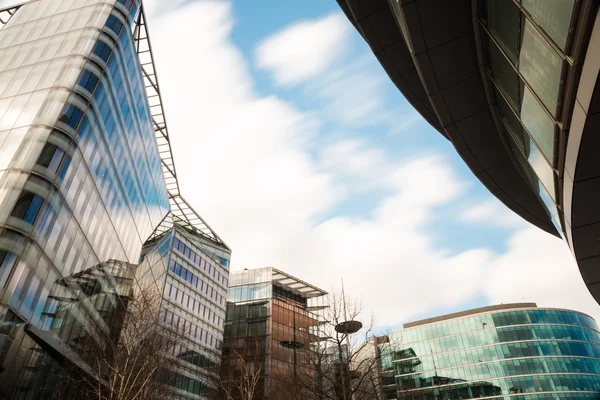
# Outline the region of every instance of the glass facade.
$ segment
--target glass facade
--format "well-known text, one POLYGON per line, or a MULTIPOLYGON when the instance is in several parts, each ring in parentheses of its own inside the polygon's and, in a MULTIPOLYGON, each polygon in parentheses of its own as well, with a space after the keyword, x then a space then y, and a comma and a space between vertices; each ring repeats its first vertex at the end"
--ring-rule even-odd
POLYGON ((509 0, 478 0, 482 48, 487 82, 494 104, 493 109, 502 124, 501 128, 509 144, 510 149, 528 182, 548 212, 558 231, 563 232, 561 219, 556 207, 559 153, 558 144, 563 107, 561 103, 562 83, 568 70, 573 68, 569 45, 575 0, 524 0, 520 2, 509 0))
POLYGON ((169 381, 176 398, 212 398, 216 390, 214 375, 219 374, 219 369, 223 339, 228 278, 229 252, 225 249, 188 231, 175 223, 171 256, 168 262, 168 271, 164 288, 160 322, 183 334, 184 339, 176 349, 176 356, 179 362, 178 370, 172 372, 169 381), (216 256, 217 252, 224 256, 216 256))
POLYGON ((240 367, 237 354, 242 354, 247 362, 262 364, 263 371, 258 388, 257 398, 268 399, 272 390, 276 390, 278 377, 285 378, 297 373, 302 368, 305 375, 311 370, 306 354, 294 348, 305 348, 315 341, 320 317, 317 311, 325 304, 325 292, 274 268, 269 267, 231 273, 230 277, 222 361, 221 376, 227 386, 240 377, 240 367))
POLYGON ((395 354, 395 350, 391 345, 388 336, 371 336, 366 340, 364 344, 360 345, 355 353, 351 362, 352 369, 359 371, 364 378, 360 384, 355 397, 383 400, 390 400, 397 399, 397 393, 395 381, 395 372, 393 362, 395 354))
MULTIPOLYGON (((148 77, 142 69, 140 52, 140 19, 143 14, 140 0, 35 0, 0 13, 0 195, 0 398, 38 399, 49 398, 61 388, 61 377, 73 368, 86 372, 92 356, 87 345, 91 340, 102 346, 102 338, 120 333, 116 316, 136 290, 149 288, 163 294, 162 304, 156 315, 163 325, 186 333, 186 338, 175 352, 180 365, 168 381, 175 399, 201 399, 215 391, 207 379, 218 370, 224 325, 230 251, 226 245, 193 225, 202 219, 193 212, 181 211, 182 200, 177 193, 167 192, 166 181, 177 182, 163 170, 162 148, 156 130, 164 131, 164 117, 149 106, 148 77), (177 218, 184 213, 195 221, 177 218)), ((68 398, 82 398, 76 393, 60 393, 68 398)))
POLYGON ((566 310, 514 307, 508 305, 506 310, 479 312, 475 309, 471 314, 416 326, 393 332, 390 337, 394 352, 393 361, 398 397, 404 399, 462 399, 478 397, 495 397, 511 396, 516 399, 530 399, 598 398, 600 394, 600 333, 595 321, 585 314, 566 310))

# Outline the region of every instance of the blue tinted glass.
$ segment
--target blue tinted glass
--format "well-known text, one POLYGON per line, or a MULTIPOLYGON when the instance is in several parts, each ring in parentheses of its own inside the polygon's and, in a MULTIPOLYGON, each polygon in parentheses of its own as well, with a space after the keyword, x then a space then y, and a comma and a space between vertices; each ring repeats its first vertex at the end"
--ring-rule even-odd
POLYGON ((62 163, 58 172, 58 179, 63 180, 69 168, 71 161, 71 156, 67 154, 64 158, 62 163))
POLYGON ((64 111, 62 115, 59 117, 59 121, 63 122, 70 126, 71 128, 75 129, 79 123, 83 114, 81 110, 77 107, 71 104, 67 106, 64 111))
POLYGON ((110 46, 100 39, 96 44, 94 48, 93 53, 99 57, 105 62, 107 61, 111 53, 111 49, 110 46))
POLYGON ((28 208, 23 220, 31 224, 33 224, 41 206, 43 202, 42 198, 36 195, 34 195, 28 208))
POLYGON ((106 26, 113 31, 118 35, 120 33, 123 26, 122 22, 116 17, 114 15, 110 15, 107 21, 106 26))

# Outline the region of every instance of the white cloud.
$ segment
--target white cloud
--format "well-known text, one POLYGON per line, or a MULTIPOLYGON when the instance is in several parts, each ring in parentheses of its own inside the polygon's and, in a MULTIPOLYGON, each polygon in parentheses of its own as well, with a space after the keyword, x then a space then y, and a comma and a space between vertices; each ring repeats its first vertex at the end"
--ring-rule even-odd
POLYGON ((323 117, 354 129, 375 126, 385 127, 380 134, 391 134, 403 131, 412 127, 423 118, 408 104, 399 108, 389 109, 387 105, 391 99, 386 91, 391 89, 393 94, 399 96, 395 88, 391 85, 388 77, 366 47, 363 56, 351 55, 357 59, 348 60, 340 58, 328 69, 311 81, 305 83, 307 94, 323 104, 322 111, 323 117))
POLYGON ((181 6, 186 0, 169 0, 168 2, 163 0, 143 0, 144 11, 146 12, 146 16, 151 18, 160 16, 181 6))
POLYGON ((230 4, 217 2, 191 3, 151 23, 155 56, 173 143, 174 155, 184 194, 219 231, 245 265, 258 265, 269 262, 269 254, 275 249, 287 246, 296 232, 302 232, 313 218, 329 208, 337 196, 336 187, 329 174, 318 171, 308 155, 308 149, 319 128, 319 121, 276 97, 258 97, 253 89, 246 61, 229 40, 232 25, 230 4), (182 37, 193 38, 193 52, 189 47, 189 41, 179 41, 182 37))
POLYGON ((393 165, 390 163, 386 154, 382 149, 371 147, 367 141, 361 138, 342 138, 324 145, 319 151, 319 164, 321 168, 334 174, 339 181, 343 183, 346 193, 369 190, 375 187, 388 186, 387 182, 383 182, 382 178, 392 172, 393 165))
POLYGON ((309 86, 309 90, 317 94, 319 98, 327 102, 326 112, 332 117, 347 125, 357 125, 361 126, 373 124, 389 117, 388 112, 381 112, 384 108, 384 97, 383 92, 386 83, 373 67, 373 62, 370 58, 351 62, 345 65, 338 65, 336 69, 332 69, 326 72, 322 78, 309 86))
POLYGON ((400 108, 388 109, 389 91, 394 95, 400 96, 396 89, 390 87, 389 78, 375 59, 367 45, 345 17, 339 11, 319 19, 299 21, 272 34, 262 41, 255 50, 255 57, 258 67, 270 72, 276 85, 289 86, 302 85, 305 95, 319 112, 322 119, 354 129, 376 126, 383 127, 386 134, 394 134, 406 131, 423 119, 406 101, 400 108))
POLYGON ((585 312, 600 321, 600 308, 588 291, 584 284, 577 266, 566 244, 561 240, 546 233, 532 226, 528 225, 511 236, 507 242, 508 248, 507 252, 494 258, 486 269, 485 275, 482 283, 485 293, 492 303, 528 301, 537 302, 538 306, 545 306, 572 309, 585 312))
MULTIPOLYGON (((275 96, 261 97, 254 91, 248 63, 229 38, 233 27, 231 5, 212 1, 190 3, 150 21, 156 60, 182 190, 184 195, 233 248, 233 270, 273 265, 325 289, 329 289, 343 278, 348 293, 363 298, 366 310, 374 310, 380 325, 393 325, 444 308, 460 307, 476 297, 486 296, 492 302, 537 301, 542 305, 570 307, 598 314, 598 308, 585 289, 565 246, 546 234, 529 227, 515 231, 507 243, 506 253, 498 255, 486 248, 476 248, 451 256, 443 249, 436 248, 424 226, 444 222, 434 220, 436 208, 467 197, 467 184, 457 177, 445 156, 426 154, 403 160, 391 160, 385 151, 374 146, 366 139, 346 139, 321 150, 319 160, 312 157, 315 136, 322 134, 320 115, 304 112, 296 106, 275 96), (345 186, 352 180, 388 188, 391 194, 382 200, 371 214, 358 218, 339 216, 321 220, 346 195, 353 195, 345 186)), ((483 221, 491 212, 485 206, 469 217, 471 221, 483 221)))
POLYGON ((490 198, 489 200, 480 202, 475 204, 470 204, 469 208, 467 208, 459 215, 459 219, 463 222, 510 229, 521 228, 527 226, 526 222, 516 214, 495 198, 490 198))
POLYGON ((256 58, 258 66, 271 72, 278 85, 292 86, 318 75, 326 70, 337 57, 344 52, 347 37, 350 32, 349 23, 341 12, 336 12, 317 20, 301 21, 289 26, 260 43, 256 50, 256 58))

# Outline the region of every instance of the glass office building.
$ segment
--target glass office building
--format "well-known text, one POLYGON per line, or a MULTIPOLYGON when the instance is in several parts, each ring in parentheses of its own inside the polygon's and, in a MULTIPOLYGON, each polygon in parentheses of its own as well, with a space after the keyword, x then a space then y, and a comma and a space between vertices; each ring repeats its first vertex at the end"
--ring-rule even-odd
POLYGON ((168 271, 164 288, 163 303, 161 309, 161 321, 183 333, 184 339, 176 349, 175 355, 179 361, 179 368, 171 373, 169 378, 176 399, 213 398, 217 390, 215 378, 219 372, 224 329, 230 254, 227 248, 220 246, 207 238, 199 236, 196 232, 187 230, 184 225, 175 223, 171 254, 168 263, 168 271))
POLYGON ((327 292, 273 267, 232 272, 230 276, 222 360, 221 377, 224 383, 231 391, 235 399, 239 394, 234 388, 235 382, 240 379, 241 367, 238 355, 242 355, 251 370, 261 367, 260 380, 257 389, 256 399, 274 398, 278 377, 288 383, 295 374, 305 376, 310 375, 312 368, 303 349, 315 342, 319 336, 320 311, 325 307, 327 292))
POLYGON ((112 335, 115 325, 111 319, 138 288, 152 288, 164 294, 162 323, 185 331, 189 340, 174 355, 181 363, 172 380, 174 397, 204 399, 220 357, 230 250, 180 195, 141 0, 36 0, 0 11, 0 399, 34 399, 48 397, 66 369, 76 368, 80 373, 91 373, 86 340, 99 342, 112 335))
POLYGON ((594 320, 585 314, 569 310, 537 308, 533 302, 485 307, 406 324, 403 329, 390 333, 390 342, 394 349, 393 365, 395 372, 397 395, 399 399, 445 399, 494 398, 520 400, 589 399, 600 399, 600 333, 594 320))
MULTIPOLYGON (((395 373, 393 363, 395 352, 391 344, 388 336, 374 336, 368 338, 367 340, 358 350, 351 365, 352 369, 366 375, 362 380, 362 384, 365 388, 364 393, 366 398, 382 400, 388 400, 397 399, 397 393, 395 381, 395 373)), ((357 396, 360 398, 363 392, 358 391, 357 396)))
POLYGON ((600 30, 599 3, 595 0, 389 0, 367 1, 337 0, 343 11, 368 44, 393 82, 417 111, 451 143, 478 179, 509 208, 534 225, 565 240, 577 259, 582 275, 592 294, 600 302, 600 250, 596 238, 600 236, 600 161, 597 155, 600 114, 600 84, 598 80, 600 68, 600 30))

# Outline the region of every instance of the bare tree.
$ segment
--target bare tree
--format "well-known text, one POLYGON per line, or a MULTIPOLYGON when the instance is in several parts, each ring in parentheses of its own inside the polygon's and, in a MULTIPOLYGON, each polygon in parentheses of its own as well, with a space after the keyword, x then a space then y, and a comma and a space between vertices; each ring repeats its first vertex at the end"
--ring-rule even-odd
POLYGON ((175 363, 174 356, 176 346, 180 343, 180 335, 171 328, 161 326, 158 322, 160 304, 162 297, 153 291, 143 291, 129 303, 124 313, 123 327, 115 340, 109 340, 107 345, 95 358, 95 367, 97 375, 96 384, 91 389, 92 398, 98 400, 135 400, 142 399, 147 400, 160 399, 165 392, 166 376, 165 372, 175 363), (107 383, 103 386, 102 381, 107 383))
POLYGON ((264 355, 258 337, 254 341, 254 346, 242 346, 240 349, 232 347, 224 351, 223 358, 223 362, 221 366, 221 373, 218 379, 217 385, 219 388, 220 398, 224 400, 252 400, 257 399, 260 395, 261 384, 264 384, 264 376, 265 368, 264 355))
MULTIPOLYGON (((103 291, 94 292, 83 301, 71 304, 62 311, 65 315, 74 313, 73 308, 86 309, 88 314, 95 314, 104 317, 105 329, 99 329, 97 324, 89 321, 76 324, 79 328, 69 331, 69 342, 78 344, 78 354, 82 355, 79 365, 66 367, 64 379, 68 384, 57 388, 53 397, 57 399, 81 398, 91 400, 152 400, 164 398, 169 377, 169 370, 173 370, 177 360, 175 356, 183 337, 176 327, 166 326, 160 323, 162 295, 157 282, 143 286, 128 273, 118 277, 119 282, 118 289, 110 293, 103 291)), ((104 265, 96 269, 103 272, 104 265)), ((97 270, 93 273, 100 275, 97 270)))
POLYGON ((301 350, 304 364, 301 368, 297 368, 292 378, 282 383, 273 399, 356 400, 379 400, 381 391, 378 371, 380 358, 377 352, 372 352, 373 344, 372 333, 374 322, 373 316, 365 316, 360 302, 347 298, 343 292, 329 294, 329 307, 324 310, 321 324, 312 332, 313 338, 311 345, 301 350))

